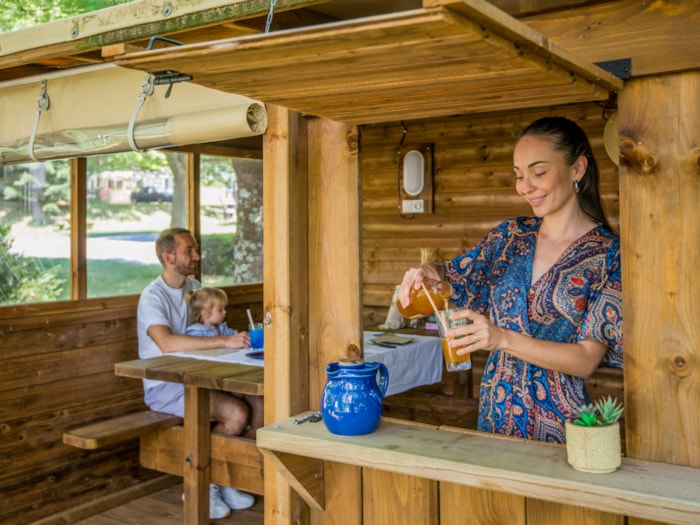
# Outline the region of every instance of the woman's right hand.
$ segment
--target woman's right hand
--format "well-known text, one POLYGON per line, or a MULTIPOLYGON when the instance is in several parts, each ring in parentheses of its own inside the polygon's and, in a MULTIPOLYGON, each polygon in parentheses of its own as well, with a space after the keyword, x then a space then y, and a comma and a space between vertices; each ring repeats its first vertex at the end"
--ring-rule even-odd
POLYGON ((405 309, 411 302, 410 296, 413 290, 420 288, 422 283, 427 280, 441 280, 437 271, 432 265, 425 264, 418 267, 411 268, 405 273, 401 284, 399 288, 398 300, 405 309))

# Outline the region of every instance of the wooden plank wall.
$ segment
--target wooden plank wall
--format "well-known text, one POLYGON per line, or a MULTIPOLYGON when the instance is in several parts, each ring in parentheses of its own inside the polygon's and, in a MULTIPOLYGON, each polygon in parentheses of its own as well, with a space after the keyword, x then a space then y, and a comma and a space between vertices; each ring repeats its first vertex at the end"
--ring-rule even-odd
MULTIPOLYGON (((0 523, 7 525, 25 525, 96 499, 105 498, 160 474, 139 467, 137 441, 94 451, 84 451, 62 444, 63 430, 144 408, 141 382, 115 376, 113 369, 116 362, 137 358, 136 319, 137 296, 126 297, 0 308, 0 353, 3 363, 0 373, 0 455, 3 467, 0 471, 0 523)), ((228 290, 231 303, 229 325, 241 329, 247 325, 245 308, 252 308, 256 315, 261 315, 262 285, 254 285, 238 291, 228 290)))

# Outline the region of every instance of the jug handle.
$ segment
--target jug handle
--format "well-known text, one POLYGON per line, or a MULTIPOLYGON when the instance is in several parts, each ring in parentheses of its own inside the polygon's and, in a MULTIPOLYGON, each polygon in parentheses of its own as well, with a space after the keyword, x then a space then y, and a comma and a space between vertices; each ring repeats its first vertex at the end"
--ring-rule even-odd
POLYGON ((383 399, 385 395, 388 385, 389 379, 388 375, 388 370, 385 364, 377 361, 379 375, 380 377, 378 386, 381 392, 381 398, 383 399))

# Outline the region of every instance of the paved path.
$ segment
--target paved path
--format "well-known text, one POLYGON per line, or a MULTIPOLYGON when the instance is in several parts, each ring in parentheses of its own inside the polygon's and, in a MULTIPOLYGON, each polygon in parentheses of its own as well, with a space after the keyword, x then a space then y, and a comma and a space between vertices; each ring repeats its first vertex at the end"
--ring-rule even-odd
MULTIPOLYGON (((86 249, 88 260, 117 260, 150 264, 160 265, 155 254, 154 242, 157 237, 158 233, 136 233, 130 234, 95 236, 88 237, 86 249)), ((70 255, 70 240, 68 234, 64 232, 49 232, 45 230, 37 229, 33 231, 27 228, 25 236, 15 236, 11 251, 13 253, 27 257, 50 258, 63 258, 68 259, 70 255)))

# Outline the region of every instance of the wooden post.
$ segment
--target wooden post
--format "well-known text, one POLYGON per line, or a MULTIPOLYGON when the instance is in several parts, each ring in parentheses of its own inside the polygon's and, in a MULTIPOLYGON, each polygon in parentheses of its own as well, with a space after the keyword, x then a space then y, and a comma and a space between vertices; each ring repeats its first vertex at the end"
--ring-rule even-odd
POLYGON ((360 247, 360 192, 357 131, 355 127, 322 119, 314 119, 309 122, 309 280, 310 376, 310 401, 313 408, 318 410, 322 390, 326 379, 326 364, 347 357, 360 357, 362 332, 361 305, 362 269, 360 247))
POLYGON ((85 240, 87 236, 87 163, 86 158, 82 157, 70 159, 70 216, 70 274, 70 299, 75 300, 87 298, 87 258, 85 240))
POLYGON ((203 524, 209 522, 209 491, 210 469, 209 411, 209 400, 210 394, 208 389, 185 385, 185 409, 186 419, 184 427, 185 437, 185 461, 183 479, 185 500, 184 509, 184 524, 203 524))
MULTIPOLYGON (((263 140, 264 280, 265 345, 271 353, 265 364, 265 424, 271 424, 309 408, 308 363, 309 359, 308 330, 308 284, 309 262, 307 234, 307 152, 306 121, 299 114, 278 106, 268 105, 268 128, 263 140)), ((265 523, 272 524, 304 523, 308 521, 308 509, 267 459, 264 468, 265 502, 265 523)))
MULTIPOLYGON (((309 123, 309 341, 310 348, 309 363, 310 407, 318 411, 326 378, 326 364, 347 357, 358 357, 361 353, 362 321, 361 317, 362 269, 360 246, 360 190, 357 128, 325 119, 312 119, 309 123)), ((361 468, 346 465, 326 463, 325 472, 326 511, 324 516, 314 516, 314 523, 336 523, 341 515, 343 524, 362 524, 361 468)))
POLYGON ((698 132, 700 128, 700 72, 630 80, 619 97, 620 185, 620 206, 623 276, 626 431, 626 450, 629 457, 696 467, 700 466, 700 321, 700 274, 697 269, 700 258, 700 174, 698 132))

